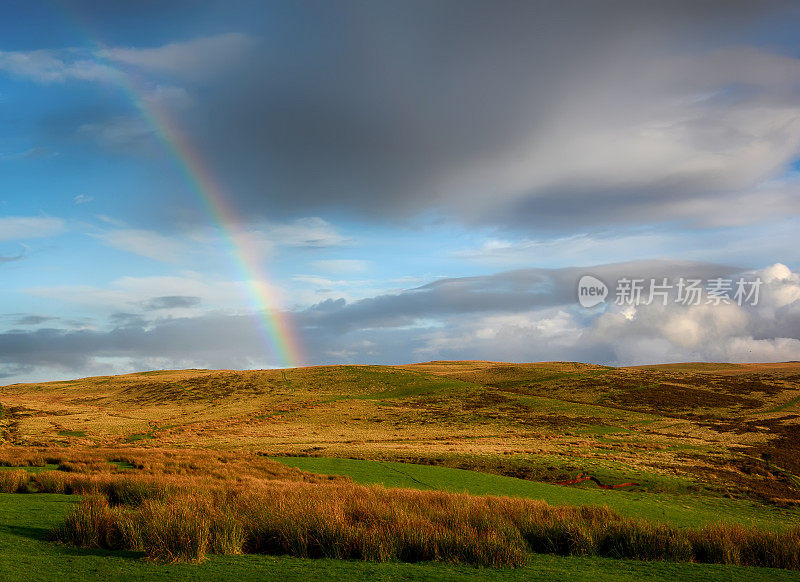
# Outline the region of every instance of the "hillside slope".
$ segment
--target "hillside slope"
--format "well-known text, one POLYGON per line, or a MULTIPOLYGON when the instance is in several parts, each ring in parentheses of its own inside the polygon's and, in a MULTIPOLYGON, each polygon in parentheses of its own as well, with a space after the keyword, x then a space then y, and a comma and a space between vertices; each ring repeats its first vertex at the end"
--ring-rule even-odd
POLYGON ((584 471, 611 481, 636 481, 643 490, 705 491, 790 505, 800 501, 796 477, 800 469, 800 364, 681 364, 619 368, 564 362, 526 364, 462 361, 390 366, 330 366, 260 371, 204 370, 159 371, 58 382, 0 387, 0 437, 8 444, 42 445, 202 447, 251 450, 273 455, 314 455, 414 461, 483 470, 543 481, 560 481, 584 471))

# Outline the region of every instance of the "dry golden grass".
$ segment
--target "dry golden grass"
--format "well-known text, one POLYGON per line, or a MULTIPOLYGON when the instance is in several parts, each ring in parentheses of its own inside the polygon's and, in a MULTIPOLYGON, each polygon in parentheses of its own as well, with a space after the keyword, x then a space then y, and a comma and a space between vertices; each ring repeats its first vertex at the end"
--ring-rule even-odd
POLYGON ((5 493, 16 493, 25 491, 25 487, 29 480, 29 474, 24 470, 15 470, 11 471, 0 471, 0 492, 5 493))
MULTIPOLYGON (((49 475, 51 479, 58 479, 69 484, 81 479, 142 477, 199 478, 216 482, 234 482, 249 478, 317 483, 336 481, 350 481, 345 477, 324 476, 299 470, 251 453, 224 452, 196 449, 107 449, 53 448, 31 449, 23 447, 5 447, 0 450, 0 466, 13 467, 43 467, 47 465, 57 465, 58 471, 41 471, 37 475, 49 475)), ((0 475, 14 471, 3 470, 0 475)))
POLYGON ((164 478, 157 488, 151 480, 136 484, 138 477, 114 483, 108 482, 83 500, 55 533, 57 538, 81 546, 144 551, 153 558, 170 561, 199 561, 209 554, 260 553, 377 561, 446 561, 489 567, 515 567, 525 564, 528 552, 657 560, 693 561, 793 569, 800 569, 800 528, 775 533, 735 526, 721 525, 692 530, 625 518, 604 507, 554 507, 540 501, 486 496, 360 486, 350 483, 319 484, 252 479, 234 485, 212 486, 164 478), (144 491, 135 498, 120 491, 144 491))
MULTIPOLYGON (((236 371, 186 370, 153 372, 61 382, 0 387, 0 399, 6 415, 0 421, 0 441, 29 446, 94 447, 112 449, 201 447, 219 450, 248 450, 274 454, 339 456, 373 459, 413 459, 462 465, 479 456, 483 468, 493 462, 503 473, 502 458, 530 459, 574 473, 585 467, 607 467, 614 472, 634 471, 693 480, 702 468, 707 475, 719 474, 720 457, 735 457, 742 450, 752 457, 767 451, 778 465, 800 475, 790 463, 799 456, 791 445, 800 426, 800 364, 686 364, 617 369, 567 362, 524 364, 471 361, 463 362, 433 362, 403 366, 329 366, 284 370, 236 371)), ((742 462, 724 474, 733 480, 724 487, 740 495, 756 498, 793 499, 792 492, 778 486, 771 492, 755 493, 764 483, 738 483, 742 462)))

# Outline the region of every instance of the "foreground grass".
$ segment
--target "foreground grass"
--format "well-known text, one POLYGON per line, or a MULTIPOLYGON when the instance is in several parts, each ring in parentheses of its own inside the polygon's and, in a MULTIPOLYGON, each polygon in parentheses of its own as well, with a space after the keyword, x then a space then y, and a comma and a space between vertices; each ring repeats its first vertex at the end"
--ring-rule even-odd
MULTIPOLYGON (((144 552, 162 560, 201 561, 206 555, 263 554, 410 562, 430 560, 496 567, 519 567, 527 562, 530 552, 782 567, 792 569, 800 567, 800 531, 787 520, 776 522, 776 527, 744 528, 742 524, 713 529, 680 529, 688 524, 656 518, 645 522, 602 507, 604 499, 618 503, 626 499, 624 492, 568 488, 441 467, 343 461, 344 465, 360 467, 359 479, 375 481, 368 469, 377 467, 409 480, 418 490, 357 486, 348 478, 317 475, 259 456, 205 451, 131 450, 124 453, 97 449, 68 452, 11 448, 3 451, 1 463, 40 467, 57 462, 59 470, 30 473, 21 468, 0 471, 0 491, 86 494, 90 496, 67 520, 60 538, 77 546, 144 552), (527 496, 547 500, 552 505, 520 496, 519 487, 534 487, 527 496), (507 494, 504 498, 463 494, 465 489, 474 493, 507 494), (784 536, 769 531, 786 531, 784 536)), ((650 494, 646 502, 664 512, 664 495, 650 494)), ((720 521, 720 508, 711 506, 708 523, 720 521)), ((642 503, 629 503, 635 516, 642 503)), ((740 513, 748 508, 737 501, 740 513)))
POLYGON ((81 547, 121 550, 145 551, 149 557, 168 562, 201 562, 209 555, 265 554, 317 558, 355 559, 378 562, 410 562, 431 561, 468 564, 481 567, 514 568, 527 564, 530 552, 565 555, 681 561, 771 567, 800 570, 800 527, 777 532, 731 524, 682 529, 666 524, 623 517, 607 507, 552 506, 540 500, 364 486, 345 482, 316 483, 255 479, 223 483, 194 479, 138 477, 122 475, 57 476, 40 473, 33 482, 39 491, 69 490, 87 495, 54 533, 57 539, 81 547))
POLYGON ((626 516, 663 522, 682 527, 696 527, 719 522, 726 522, 761 528, 780 529, 800 524, 800 512, 795 509, 782 509, 740 500, 659 493, 633 492, 560 486, 473 471, 426 465, 320 457, 272 457, 275 461, 310 472, 348 476, 361 484, 381 484, 388 487, 395 487, 470 493, 474 495, 497 495, 541 499, 555 505, 605 505, 626 516))
POLYGON ((0 580, 71 581, 86 580, 177 581, 234 580, 244 582, 269 579, 304 582, 335 580, 361 581, 426 580, 434 581, 471 580, 543 581, 548 580, 631 582, 685 579, 712 582, 754 582, 760 580, 780 582, 800 579, 797 573, 772 569, 666 562, 642 562, 616 559, 531 555, 528 566, 514 570, 482 569, 436 563, 375 563, 326 559, 305 559, 259 555, 215 556, 201 564, 163 564, 141 559, 142 553, 82 549, 46 541, 47 532, 62 522, 77 500, 75 496, 45 494, 25 495, 0 493, 0 580))

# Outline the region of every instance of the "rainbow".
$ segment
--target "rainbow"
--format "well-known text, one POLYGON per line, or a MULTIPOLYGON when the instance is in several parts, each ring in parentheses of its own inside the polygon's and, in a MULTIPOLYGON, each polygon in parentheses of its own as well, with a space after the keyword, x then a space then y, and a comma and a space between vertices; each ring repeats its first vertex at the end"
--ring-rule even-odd
MULTIPOLYGON (((300 365, 303 361, 302 352, 288 314, 276 308, 277 302, 269 280, 257 253, 236 226, 240 222, 228 204, 223 189, 208 169, 208 165, 165 108, 146 98, 146 88, 136 84, 134 77, 109 61, 104 55, 108 54, 107 48, 94 34, 86 34, 98 60, 112 72, 119 86, 129 97, 132 103, 160 140, 183 174, 192 191, 198 199, 225 242, 238 279, 245 283, 248 299, 256 316, 257 326, 263 342, 280 367, 292 367, 300 365)), ((92 28, 77 15, 73 15, 80 29, 87 31, 92 28)))
MULTIPOLYGON (((246 284, 247 294, 256 313, 260 333, 265 344, 271 347, 281 366, 294 367, 302 361, 300 349, 287 313, 275 309, 276 301, 265 271, 258 260, 258 254, 236 229, 237 219, 226 202, 224 192, 211 173, 197 150, 169 117, 164 109, 146 101, 140 92, 131 92, 134 103, 144 118, 154 130, 175 160, 205 209, 229 247, 228 254, 232 259, 239 276, 246 284)), ((127 86, 133 87, 128 81, 127 86)))

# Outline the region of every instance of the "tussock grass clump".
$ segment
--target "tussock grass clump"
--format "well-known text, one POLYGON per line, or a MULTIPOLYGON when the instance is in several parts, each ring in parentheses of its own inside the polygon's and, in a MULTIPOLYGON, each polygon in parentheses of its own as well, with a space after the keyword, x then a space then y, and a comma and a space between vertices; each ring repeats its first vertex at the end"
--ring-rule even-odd
POLYGON ((501 509, 518 528, 533 552, 567 555, 596 555, 605 557, 650 560, 686 561, 793 569, 800 569, 800 527, 781 532, 771 532, 729 524, 719 524, 698 529, 681 529, 673 526, 623 517, 607 508, 532 505, 523 500, 503 500, 501 509))
POLYGON ((234 488, 220 488, 201 491, 176 490, 169 498, 149 498, 136 507, 125 505, 113 506, 104 494, 85 497, 56 534, 57 539, 82 546, 145 551, 151 557, 168 561, 199 561, 209 554, 259 553, 382 561, 449 561, 496 567, 519 566, 526 562, 527 547, 518 530, 505 520, 486 513, 480 497, 345 485, 314 485, 298 482, 263 481, 250 483, 234 488))
POLYGON ((228 503, 241 517, 246 533, 244 552, 288 554, 306 557, 346 558, 379 561, 400 560, 410 562, 433 560, 470 563, 485 566, 517 566, 525 563, 527 548, 518 531, 501 518, 491 515, 482 508, 482 499, 474 496, 350 485, 324 486, 277 482, 263 484, 261 488, 226 492, 228 503))
POLYGON ((0 472, 0 492, 5 493, 18 493, 27 492, 30 475, 24 470, 4 470, 0 472))
POLYGON ((121 528, 130 548, 144 550, 152 557, 166 561, 199 561, 205 557, 211 544, 211 520, 209 515, 200 504, 195 503, 189 498, 182 498, 180 503, 165 503, 153 500, 149 500, 143 504, 137 512, 127 514, 121 528))
POLYGON ((793 528, 784 532, 754 530, 740 526, 727 526, 715 525, 687 532, 699 561, 735 564, 745 566, 758 566, 791 569, 800 569, 800 528, 793 528))
POLYGON ((36 451, 31 451, 25 448, 5 448, 0 451, 0 466, 9 467, 20 467, 25 466, 38 467, 45 466, 46 460, 42 454, 36 451))
POLYGON ((249 479, 232 486, 174 487, 167 494, 147 497, 135 504, 110 502, 112 488, 100 488, 80 504, 59 533, 59 538, 78 545, 143 551, 153 558, 169 561, 201 561, 208 554, 256 553, 378 561, 443 561, 489 567, 516 567, 525 564, 529 552, 651 560, 690 561, 800 569, 800 528, 782 532, 767 532, 727 524, 691 530, 626 518, 605 507, 555 507, 535 500, 363 486, 350 483, 326 484, 249 479))
MULTIPOLYGON (((59 471, 43 471, 33 476, 33 481, 39 492, 69 494, 102 494, 111 505, 122 505, 137 506, 147 499, 166 499, 172 491, 182 486, 187 487, 191 486, 188 482, 177 480, 168 481, 148 476, 135 476, 111 474, 90 475, 70 473, 59 471)), ((192 485, 198 485, 194 481, 192 485)))
POLYGON ((77 510, 68 515, 64 524, 54 532, 57 538, 81 547, 116 547, 124 545, 119 537, 121 531, 119 517, 113 510, 104 496, 99 494, 85 496, 77 510))
POLYGON ((70 494, 74 492, 72 484, 76 481, 76 476, 58 471, 47 470, 40 472, 34 476, 34 482, 40 492, 47 493, 70 494))
POLYGON ((645 560, 662 560, 687 561, 693 559, 692 547, 683 530, 667 525, 626 518, 606 507, 551 506, 542 502, 532 503, 515 499, 503 499, 496 510, 502 511, 518 528, 533 552, 588 556, 595 555, 618 558, 629 558, 645 560))
POLYGON ((0 451, 0 466, 21 467, 43 467, 49 464, 58 465, 61 471, 87 472, 110 471, 103 456, 97 452, 62 448, 3 447, 0 451))

